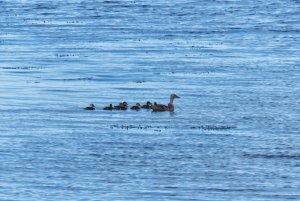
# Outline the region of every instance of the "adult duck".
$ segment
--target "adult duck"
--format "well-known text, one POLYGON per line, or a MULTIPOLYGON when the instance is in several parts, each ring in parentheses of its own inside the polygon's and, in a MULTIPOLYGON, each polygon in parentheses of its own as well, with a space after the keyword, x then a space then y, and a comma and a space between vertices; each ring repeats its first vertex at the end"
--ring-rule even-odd
POLYGON ((114 106, 115 111, 116 110, 127 110, 128 106, 127 102, 122 102, 120 103, 118 104, 120 105, 114 106))
POLYGON ((111 103, 110 105, 103 108, 103 110, 113 110, 114 108, 111 103))
POLYGON ((95 110, 96 108, 97 107, 93 104, 91 104, 83 109, 88 110, 95 110))
POLYGON ((161 112, 168 111, 173 112, 174 110, 174 103, 173 103, 175 98, 181 98, 175 94, 171 94, 170 97, 170 103, 169 101, 168 105, 161 104, 157 104, 155 101, 152 107, 153 111, 154 112, 161 112))

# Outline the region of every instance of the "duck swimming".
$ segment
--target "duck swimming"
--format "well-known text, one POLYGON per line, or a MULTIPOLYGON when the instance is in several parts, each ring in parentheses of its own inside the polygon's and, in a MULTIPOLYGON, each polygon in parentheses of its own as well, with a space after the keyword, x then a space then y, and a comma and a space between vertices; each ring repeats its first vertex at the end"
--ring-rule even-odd
POLYGON ((168 111, 173 112, 174 110, 174 106, 173 102, 175 98, 181 98, 175 94, 171 94, 170 97, 170 102, 167 104, 169 105, 157 104, 155 101, 154 104, 152 107, 153 112, 161 112, 168 111))
POLYGON ((133 106, 132 105, 131 110, 136 110, 137 111, 141 109, 141 107, 140 103, 135 103, 137 104, 133 106))
POLYGON ((120 103, 118 104, 120 105, 114 106, 115 111, 116 110, 127 110, 128 106, 127 102, 122 102, 120 103))
POLYGON ((113 110, 114 108, 111 103, 110 105, 103 108, 103 110, 113 110))
POLYGON ((152 103, 149 101, 147 101, 146 104, 141 107, 141 108, 146 109, 151 109, 152 107, 152 103))
POLYGON ((157 102, 154 102, 153 106, 152 104, 152 108, 153 112, 159 112, 168 111, 168 106, 161 104, 157 104, 157 102))
POLYGON ((87 110, 95 110, 96 106, 94 104, 91 104, 83 109, 87 110))

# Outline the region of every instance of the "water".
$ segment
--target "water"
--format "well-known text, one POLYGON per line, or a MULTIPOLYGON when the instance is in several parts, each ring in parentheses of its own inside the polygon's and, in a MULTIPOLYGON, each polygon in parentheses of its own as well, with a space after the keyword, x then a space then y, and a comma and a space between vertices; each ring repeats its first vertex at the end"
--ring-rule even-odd
POLYGON ((300 1, 281 1, 275 0, 261 1, 196 1, 188 0, 166 1, 159 0, 125 1, 56 1, 36 0, 11 1, 1 0, 0 6, 0 200, 221 200, 300 200, 300 101, 300 58, 300 1), (138 102, 155 101, 167 104, 170 93, 176 93, 182 99, 175 99, 175 113, 153 113, 149 111, 86 111, 81 109, 92 102, 101 108, 111 103, 115 104, 125 100, 132 105, 138 102))

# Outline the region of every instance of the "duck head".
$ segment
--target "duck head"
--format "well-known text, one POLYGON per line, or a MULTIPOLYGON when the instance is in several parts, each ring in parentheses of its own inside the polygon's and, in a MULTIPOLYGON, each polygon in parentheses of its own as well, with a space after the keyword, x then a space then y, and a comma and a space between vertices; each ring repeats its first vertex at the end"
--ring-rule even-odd
POLYGON ((181 98, 175 94, 171 94, 170 97, 170 99, 181 98))
POLYGON ((170 104, 173 104, 173 100, 176 98, 181 98, 175 94, 171 94, 170 97, 170 104))

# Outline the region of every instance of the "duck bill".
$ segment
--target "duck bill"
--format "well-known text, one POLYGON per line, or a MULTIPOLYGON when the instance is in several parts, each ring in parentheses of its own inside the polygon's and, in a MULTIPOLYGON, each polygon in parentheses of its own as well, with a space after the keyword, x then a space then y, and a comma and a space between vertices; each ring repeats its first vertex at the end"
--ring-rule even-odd
POLYGON ((175 95, 175 98, 181 98, 179 96, 175 95))

